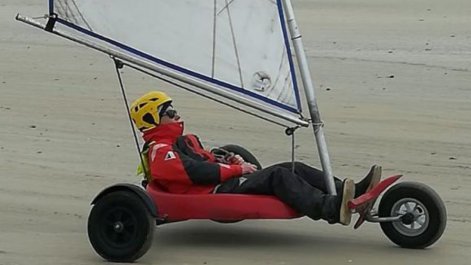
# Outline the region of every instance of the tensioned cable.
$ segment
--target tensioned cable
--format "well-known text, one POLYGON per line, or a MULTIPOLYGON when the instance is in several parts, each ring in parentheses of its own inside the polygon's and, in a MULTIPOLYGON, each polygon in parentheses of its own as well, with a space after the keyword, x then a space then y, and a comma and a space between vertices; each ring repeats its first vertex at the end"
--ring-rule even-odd
POLYGON ((128 119, 130 123, 134 138, 136 147, 138 152, 138 156, 139 156, 142 167, 144 168, 144 163, 143 159, 141 155, 141 150, 139 146, 139 143, 137 135, 135 130, 134 127, 130 112, 128 100, 125 91, 124 84, 122 80, 121 74, 119 70, 124 64, 120 61, 115 58, 111 58, 114 60, 115 66, 116 71, 121 89, 122 94, 124 101, 127 113, 128 113, 128 119))
POLYGON ((36 20, 39 19, 48 19, 50 16, 47 14, 45 14, 45 15, 37 17, 33 17, 31 18, 36 20))
POLYGON ((292 168, 292 173, 295 174, 295 133, 294 130, 291 136, 292 140, 292 147, 291 152, 292 150, 291 156, 292 168))
POLYGON ((231 16, 229 5, 228 1, 226 0, 226 7, 228 16, 228 20, 231 32, 232 40, 237 63, 238 67, 240 81, 241 83, 241 87, 244 87, 244 82, 242 74, 242 70, 241 67, 239 54, 237 46, 235 34, 231 16))
POLYGON ((218 15, 231 5, 235 0, 231 0, 228 4, 226 0, 226 5, 223 6, 219 12, 217 12, 217 16, 218 15))
POLYGON ((76 0, 72 0, 72 2, 76 9, 78 13, 78 14, 82 20, 91 32, 92 30, 93 32, 93 30, 89 24, 85 19, 82 13, 78 7, 75 1, 76 0))
POLYGON ((65 4, 61 1, 56 1, 58 9, 60 8, 64 14, 65 16, 66 17, 71 18, 71 16, 69 16, 69 12, 68 5, 65 4))
POLYGON ((315 133, 317 133, 321 127, 324 127, 324 122, 322 121, 318 123, 311 123, 315 129, 315 133))
POLYGON ((292 165, 291 170, 294 175, 295 173, 295 134, 296 130, 300 128, 299 124, 298 126, 292 127, 290 127, 285 130, 285 134, 289 136, 291 136, 291 163, 292 165))
POLYGON ((214 0, 213 17, 213 34, 212 59, 212 64, 211 77, 214 78, 215 66, 216 54, 215 56, 216 51, 216 47, 217 21, 217 0, 214 0))

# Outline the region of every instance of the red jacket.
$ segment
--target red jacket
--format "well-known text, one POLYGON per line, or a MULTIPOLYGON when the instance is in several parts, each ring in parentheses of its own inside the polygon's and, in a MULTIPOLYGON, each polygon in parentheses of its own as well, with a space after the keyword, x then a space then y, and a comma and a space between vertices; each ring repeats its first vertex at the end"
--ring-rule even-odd
POLYGON ((216 162, 214 156, 203 148, 198 138, 194 135, 188 135, 182 136, 183 130, 183 122, 159 125, 155 128, 144 132, 143 137, 146 142, 150 143, 149 148, 149 164, 152 181, 156 181, 165 190, 172 193, 189 193, 193 194, 210 193, 213 191, 216 185, 228 179, 242 175, 242 169, 240 165, 229 165, 216 162))

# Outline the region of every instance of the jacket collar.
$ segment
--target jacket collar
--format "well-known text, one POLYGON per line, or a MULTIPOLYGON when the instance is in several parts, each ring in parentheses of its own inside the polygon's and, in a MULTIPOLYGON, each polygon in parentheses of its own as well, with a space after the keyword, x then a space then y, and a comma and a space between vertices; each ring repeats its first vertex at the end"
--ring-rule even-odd
POLYGON ((149 130, 143 132, 143 137, 146 142, 155 141, 160 143, 164 142, 165 143, 172 144, 176 142, 177 138, 183 134, 184 126, 183 122, 178 122, 174 123, 163 124, 149 130))

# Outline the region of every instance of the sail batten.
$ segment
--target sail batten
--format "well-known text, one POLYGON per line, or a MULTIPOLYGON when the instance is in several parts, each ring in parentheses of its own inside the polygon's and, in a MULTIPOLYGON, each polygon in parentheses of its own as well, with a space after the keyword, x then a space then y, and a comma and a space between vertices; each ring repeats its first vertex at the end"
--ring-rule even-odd
POLYGON ((116 49, 135 57, 143 59, 153 64, 161 65, 188 77, 197 79, 215 87, 284 111, 298 115, 302 112, 295 73, 281 0, 272 1, 264 0, 141 0, 137 2, 128 0, 49 0, 49 12, 58 16, 56 25, 58 29, 83 36, 90 41, 116 49))

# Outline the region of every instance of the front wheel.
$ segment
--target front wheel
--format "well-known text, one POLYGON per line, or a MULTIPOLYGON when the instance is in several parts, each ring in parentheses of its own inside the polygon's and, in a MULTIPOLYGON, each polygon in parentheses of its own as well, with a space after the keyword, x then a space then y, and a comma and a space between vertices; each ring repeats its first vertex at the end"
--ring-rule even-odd
POLYGON ((411 182, 402 182, 390 188, 382 197, 379 207, 379 217, 388 217, 403 216, 397 221, 380 223, 381 228, 387 237, 396 244, 405 248, 414 248, 418 249, 428 247, 437 241, 443 233, 446 225, 446 209, 444 204, 437 193, 429 187, 421 183, 411 182))
POLYGON ((139 258, 147 252, 151 245, 152 241, 155 222, 145 206, 137 195, 128 191, 117 191, 107 194, 96 202, 91 211, 88 221, 88 234, 90 242, 97 253, 108 261, 121 262, 131 262, 139 258))

